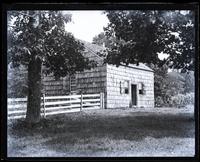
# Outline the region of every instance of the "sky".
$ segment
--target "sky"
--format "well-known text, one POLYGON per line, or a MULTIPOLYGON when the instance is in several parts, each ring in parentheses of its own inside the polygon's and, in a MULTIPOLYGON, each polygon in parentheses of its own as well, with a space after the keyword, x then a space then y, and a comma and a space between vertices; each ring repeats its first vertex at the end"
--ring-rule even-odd
POLYGON ((66 31, 71 32, 75 37, 76 38, 87 41, 88 42, 92 42, 93 37, 97 35, 102 32, 103 32, 103 27, 106 27, 109 21, 106 16, 106 15, 102 13, 104 11, 97 11, 86 10, 82 11, 65 11, 65 13, 71 13, 72 15, 72 22, 66 24, 66 28, 65 26, 66 31))

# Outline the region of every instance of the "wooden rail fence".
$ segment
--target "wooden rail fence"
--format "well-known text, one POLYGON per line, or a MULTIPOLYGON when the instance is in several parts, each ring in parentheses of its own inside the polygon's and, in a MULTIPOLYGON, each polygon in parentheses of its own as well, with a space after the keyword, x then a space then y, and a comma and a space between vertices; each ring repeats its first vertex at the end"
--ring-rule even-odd
MULTIPOLYGON (((98 109, 104 108, 104 93, 99 93, 101 94, 82 94, 78 95, 58 96, 47 96, 43 95, 41 98, 41 116, 44 117, 52 115, 59 114, 74 112, 83 111, 85 110, 98 109)), ((26 117, 27 103, 27 97, 25 98, 8 98, 8 119, 15 119, 24 118, 26 117)))

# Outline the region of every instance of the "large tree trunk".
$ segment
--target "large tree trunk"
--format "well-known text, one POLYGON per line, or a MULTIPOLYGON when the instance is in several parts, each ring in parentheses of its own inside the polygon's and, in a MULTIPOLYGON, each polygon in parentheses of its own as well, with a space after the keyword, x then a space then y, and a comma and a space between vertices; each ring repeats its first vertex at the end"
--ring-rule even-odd
POLYGON ((41 61, 40 59, 37 59, 30 61, 28 68, 28 101, 27 106, 26 121, 31 124, 39 122, 40 120, 41 95, 41 61))

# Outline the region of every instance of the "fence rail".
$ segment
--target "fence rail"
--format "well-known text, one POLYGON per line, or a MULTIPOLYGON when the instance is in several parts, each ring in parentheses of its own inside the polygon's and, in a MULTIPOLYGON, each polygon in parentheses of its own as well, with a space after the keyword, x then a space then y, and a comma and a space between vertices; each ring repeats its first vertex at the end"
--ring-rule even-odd
MULTIPOLYGON (((59 114, 74 112, 78 112, 80 111, 104 108, 104 95, 105 94, 102 93, 98 94, 84 94, 78 95, 58 96, 47 96, 43 95, 41 98, 41 116, 44 117, 52 115, 59 114)), ((27 103, 27 98, 8 98, 7 103, 8 101, 8 119, 15 119, 24 118, 26 117, 27 103)))

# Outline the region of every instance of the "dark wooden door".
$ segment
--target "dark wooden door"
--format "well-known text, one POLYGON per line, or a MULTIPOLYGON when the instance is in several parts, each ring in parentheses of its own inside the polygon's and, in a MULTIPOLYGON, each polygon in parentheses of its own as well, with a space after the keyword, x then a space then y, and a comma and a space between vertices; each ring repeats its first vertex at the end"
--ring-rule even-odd
POLYGON ((131 87, 131 94, 132 104, 133 106, 137 104, 137 96, 136 85, 132 84, 131 87))

